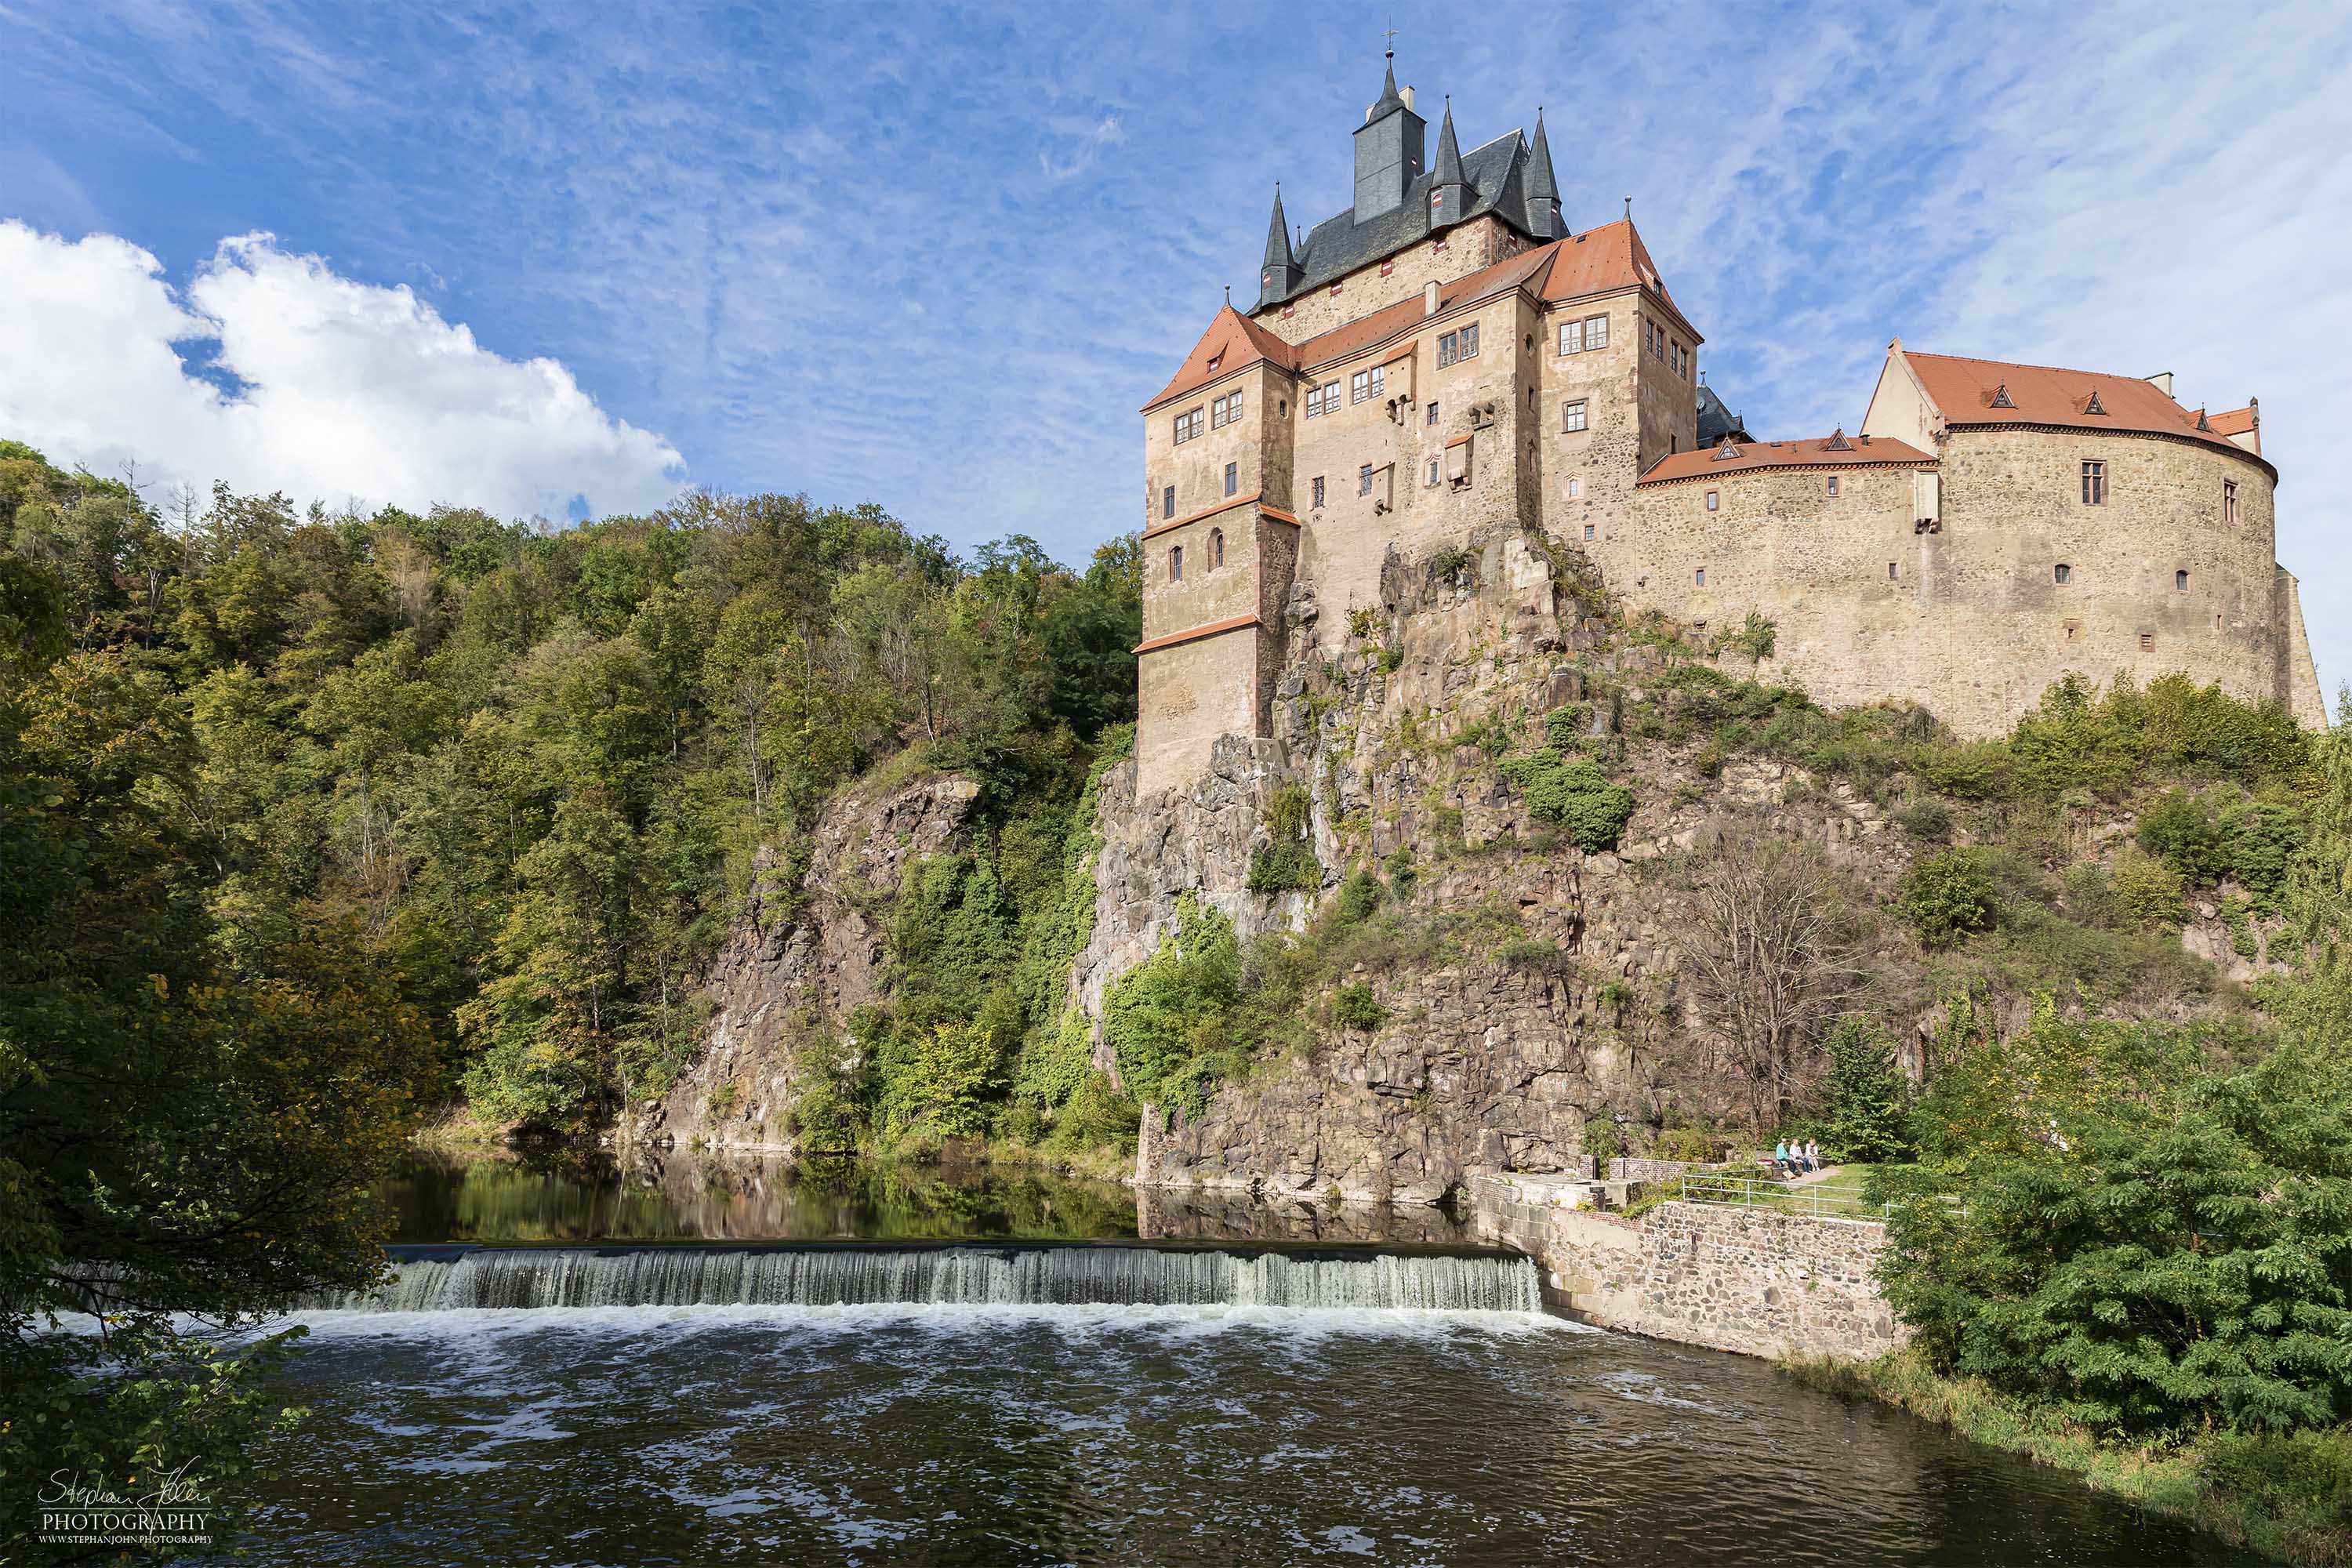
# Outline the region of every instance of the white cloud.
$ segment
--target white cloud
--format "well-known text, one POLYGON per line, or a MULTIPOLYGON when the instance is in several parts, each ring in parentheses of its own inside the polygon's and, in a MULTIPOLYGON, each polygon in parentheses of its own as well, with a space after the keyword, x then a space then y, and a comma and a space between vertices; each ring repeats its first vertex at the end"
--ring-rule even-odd
POLYGON ((683 458, 667 440, 605 414, 556 360, 510 361, 480 346, 466 325, 448 322, 406 287, 384 288, 341 278, 319 257, 289 253, 265 234, 227 238, 181 293, 169 285, 154 255, 114 236, 69 240, 0 221, 0 434, 32 444, 54 460, 114 475, 134 462, 142 486, 226 483, 239 491, 283 491, 301 501, 477 505, 505 516, 562 516, 576 495, 596 514, 651 509, 670 498, 683 482, 683 458), (183 356, 233 385, 190 370, 183 356))

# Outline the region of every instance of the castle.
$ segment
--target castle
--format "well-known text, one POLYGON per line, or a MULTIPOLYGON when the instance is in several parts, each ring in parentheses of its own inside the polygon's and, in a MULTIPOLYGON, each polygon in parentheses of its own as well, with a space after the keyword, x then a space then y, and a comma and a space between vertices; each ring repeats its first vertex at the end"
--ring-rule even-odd
POLYGON ((1255 306, 1221 309, 1164 389, 1145 405, 1144 617, 1139 665, 1139 794, 1183 785, 1202 774, 1220 735, 1265 735, 1285 652, 1285 610, 1307 592, 1328 617, 1379 605, 1385 558, 1427 559, 1500 526, 1538 529, 1588 555, 1627 605, 1721 631, 1758 613, 1776 627, 1766 672, 1832 706, 1908 699, 1968 735, 2002 732, 2063 673, 2146 679, 2181 669, 2244 699, 2280 700, 2306 726, 2326 722, 2294 577, 2274 561, 2273 467, 2261 456, 2258 405, 2218 415, 2175 401, 2168 375, 2135 376, 1915 353, 1894 342, 1855 435, 1755 440, 1705 384, 1695 362, 1703 338, 1677 306, 1629 216, 1576 233, 1566 226, 1542 121, 1462 152, 1448 107, 1429 163, 1425 121, 1392 68, 1354 135, 1354 203, 1294 240, 1276 189, 1255 306))

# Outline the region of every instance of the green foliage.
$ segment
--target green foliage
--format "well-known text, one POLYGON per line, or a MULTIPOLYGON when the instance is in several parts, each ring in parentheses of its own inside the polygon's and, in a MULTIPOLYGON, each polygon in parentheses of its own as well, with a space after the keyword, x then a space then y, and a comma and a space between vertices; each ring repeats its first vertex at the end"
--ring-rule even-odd
POLYGON ((1382 887, 1378 878, 1368 868, 1360 868, 1342 881, 1335 901, 1335 913, 1338 919, 1350 923, 1365 920, 1379 907, 1382 895, 1382 887))
POLYGON ((1322 868, 1315 854, 1311 835, 1311 798, 1304 786, 1287 783, 1276 788, 1269 799, 1265 822, 1267 838, 1254 848, 1246 884, 1249 891, 1261 894, 1318 890, 1322 884, 1322 868))
POLYGON ((2229 864, 2221 832, 2202 800, 2191 791, 2177 789, 2167 793, 2142 814, 2137 834, 2140 847, 2164 862, 2183 879, 2201 884, 2215 881, 2229 864))
POLYGON ((1632 790, 1611 780, 1595 763, 1578 754, 1581 727, 1575 713, 1562 719, 1562 710, 1547 715, 1545 745, 1532 753, 1506 759, 1500 765, 1503 776, 1524 794, 1531 814, 1540 820, 1561 825, 1570 841, 1589 853, 1615 848, 1635 805, 1632 790))
POLYGON ((1906 1086, 1895 1062, 1894 1047, 1873 1019, 1849 1015, 1832 1026, 1822 1041, 1830 1067, 1823 1087, 1823 1127, 1819 1134, 1827 1158, 1839 1163, 1877 1163, 1899 1158, 1907 1152, 1906 1086))
POLYGON ((1904 875, 1899 906, 1924 942, 1932 948, 1948 945, 1968 934, 1991 929, 2000 920, 2000 903, 1982 853, 1955 847, 1921 858, 1904 875))
POLYGON ((1918 1108, 1922 1166, 1889 1189, 1896 1199, 1882 1274, 1890 1302, 1918 1332, 1917 1343, 1937 1370, 1976 1376, 2102 1433, 2158 1440, 2208 1428, 2264 1433, 2333 1426, 2352 1416, 2352 1078, 2339 1052, 2289 1039, 2247 1068, 2213 1056, 2218 1042, 2141 1028, 2065 1021, 2045 1005, 2019 1038, 1979 1041, 1943 1074, 1918 1108), (1921 1195, 1948 1192, 1958 1205, 1921 1195))
POLYGON ((1953 821, 1951 810, 1942 802, 1931 799, 1919 799, 1906 803, 1894 814, 1895 821, 1910 837, 1922 842, 1939 843, 1948 841, 1951 835, 1953 821))
POLYGON ((2115 900, 2126 919, 2145 928, 2178 930, 2187 914, 2182 875, 2170 863, 2134 848, 2118 854, 2107 871, 2115 900))
POLYGON ((1717 652, 1736 652, 1743 654, 1754 664, 1773 656, 1777 642, 1777 627, 1774 622, 1751 610, 1747 615, 1741 626, 1735 629, 1726 629, 1717 636, 1714 646, 1717 652))
POLYGON ((1388 1016, 1387 1009, 1380 1003, 1369 983, 1354 982, 1339 987, 1332 995, 1331 1009, 1334 1021, 1343 1028, 1368 1033, 1379 1027, 1388 1016))
POLYGON ((1594 1157, 1600 1167, 1605 1170, 1609 1162, 1626 1155, 1627 1142, 1623 1130, 1613 1117, 1604 1113, 1587 1119, 1582 1131, 1583 1152, 1594 1157))
POLYGON ((1174 924, 1150 959, 1118 978, 1105 994, 1103 1029, 1128 1093, 1141 1104, 1198 1110, 1205 1102, 1207 1088, 1227 1065, 1225 1018, 1239 997, 1242 978, 1240 952, 1231 921, 1222 912, 1187 894, 1181 901, 1174 924))

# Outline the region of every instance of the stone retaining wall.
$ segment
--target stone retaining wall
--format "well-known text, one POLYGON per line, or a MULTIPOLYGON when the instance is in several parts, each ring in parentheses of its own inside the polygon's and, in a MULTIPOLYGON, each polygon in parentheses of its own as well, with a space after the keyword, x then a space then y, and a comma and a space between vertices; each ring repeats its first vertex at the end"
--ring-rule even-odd
POLYGON ((1472 1185, 1481 1235, 1519 1247, 1535 1257, 1543 1271, 1547 1300, 1608 1327, 1777 1360, 1795 1355, 1865 1360, 1899 1346, 1908 1336, 1877 1291, 1873 1266, 1885 1240, 1880 1224, 1785 1215, 1770 1209, 1668 1202, 1638 1220, 1529 1201, 1530 1194, 1483 1178, 1472 1185))

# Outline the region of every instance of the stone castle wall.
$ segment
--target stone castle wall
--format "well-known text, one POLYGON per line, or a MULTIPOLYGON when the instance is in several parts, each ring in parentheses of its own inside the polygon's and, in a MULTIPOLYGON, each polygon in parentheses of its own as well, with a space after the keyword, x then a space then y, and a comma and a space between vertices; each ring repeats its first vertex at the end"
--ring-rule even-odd
POLYGON ((1472 1184, 1476 1221, 1482 1234, 1528 1251, 1541 1268, 1548 1298, 1605 1326, 1702 1346, 1776 1359, 1803 1356, 1863 1361, 1899 1347, 1908 1336, 1879 1293, 1874 1268, 1885 1244, 1883 1225, 1786 1215, 1772 1210, 1668 1202, 1638 1221, 1550 1205, 1544 1184, 1484 1177, 1472 1184))
POLYGON ((1840 469, 1834 498, 1822 467, 1738 472, 1642 486, 1626 514, 1585 545, 1627 600, 1706 628, 1730 628, 1753 611, 1776 624, 1777 648, 1759 675, 1801 686, 1827 706, 1905 699, 1927 707, 1963 735, 2005 733, 2055 680, 2071 672, 2105 683, 2122 672, 2140 683, 2181 669, 2243 699, 2288 700, 2305 722, 2320 722, 2315 700, 2297 701, 2297 668, 2308 656, 2298 613, 2285 612, 2274 556, 2272 480, 2261 464, 2208 446, 2121 434, 2018 429, 1955 431, 1940 454, 1941 530, 1915 531, 1915 465, 1840 469), (2081 464, 2085 458, 2106 464, 2107 499, 2096 506, 2081 501, 2081 464), (2226 521, 2223 483, 2238 485, 2238 521, 2226 521))

